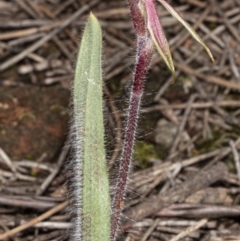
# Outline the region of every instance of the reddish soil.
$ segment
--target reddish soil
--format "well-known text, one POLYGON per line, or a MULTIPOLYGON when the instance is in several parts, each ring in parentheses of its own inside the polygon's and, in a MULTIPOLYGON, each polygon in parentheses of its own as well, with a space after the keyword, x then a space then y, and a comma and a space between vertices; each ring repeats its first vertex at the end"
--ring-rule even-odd
POLYGON ((46 153, 48 158, 52 158, 59 150, 61 148, 68 129, 68 112, 69 92, 57 86, 49 87, 41 87, 25 86, 23 87, 2 87, 0 90, 0 136, 1 134, 0 145, 11 158, 15 160, 24 159, 35 159, 40 157, 42 153, 46 153))

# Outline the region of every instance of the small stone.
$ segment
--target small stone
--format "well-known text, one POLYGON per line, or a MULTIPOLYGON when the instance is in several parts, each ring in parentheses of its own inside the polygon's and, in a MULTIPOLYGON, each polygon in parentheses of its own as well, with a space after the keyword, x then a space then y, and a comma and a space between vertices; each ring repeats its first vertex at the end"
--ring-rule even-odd
POLYGON ((177 133, 178 127, 176 124, 169 122, 165 119, 162 119, 158 121, 157 126, 155 130, 155 139, 156 143, 162 145, 166 147, 169 147, 172 143, 174 139, 175 138, 177 133))

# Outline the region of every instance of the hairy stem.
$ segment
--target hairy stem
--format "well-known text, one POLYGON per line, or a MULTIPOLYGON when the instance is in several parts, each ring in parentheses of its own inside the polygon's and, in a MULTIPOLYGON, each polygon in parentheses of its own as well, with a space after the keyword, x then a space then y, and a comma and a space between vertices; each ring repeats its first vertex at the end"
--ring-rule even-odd
POLYGON ((116 193, 115 193, 112 207, 111 226, 111 239, 112 241, 116 239, 120 216, 123 207, 123 203, 128 177, 130 172, 131 162, 134 144, 136 130, 139 113, 139 109, 143 92, 144 86, 144 82, 151 59, 153 51, 153 45, 152 40, 145 37, 138 37, 138 48, 135 69, 132 86, 130 94, 129 106, 128 113, 128 117, 125 130, 125 134, 122 153, 121 152, 119 173, 116 188, 116 193))
POLYGON ((127 0, 128 3, 130 8, 130 13, 132 20, 134 28, 136 32, 137 36, 145 36, 146 32, 146 26, 145 19, 141 11, 140 6, 138 2, 138 0, 127 0))
MULTIPOLYGON (((138 117, 139 113, 139 109, 143 92, 145 77, 152 57, 153 49, 153 42, 161 55, 172 72, 174 73, 174 67, 171 55, 167 41, 160 23, 158 17, 155 4, 155 0, 127 0, 130 8, 130 12, 133 24, 137 37, 138 42, 135 69, 129 101, 128 116, 125 131, 124 141, 120 161, 119 173, 114 197, 112 205, 111 224, 111 241, 115 241, 121 213, 123 206, 123 202, 125 194, 127 182, 131 167, 131 162, 133 150, 138 117), (148 37, 150 33, 151 37, 148 37)), ((197 34, 165 0, 158 0, 170 13, 184 25, 196 40, 202 44, 213 60, 212 56, 209 50, 197 34)))

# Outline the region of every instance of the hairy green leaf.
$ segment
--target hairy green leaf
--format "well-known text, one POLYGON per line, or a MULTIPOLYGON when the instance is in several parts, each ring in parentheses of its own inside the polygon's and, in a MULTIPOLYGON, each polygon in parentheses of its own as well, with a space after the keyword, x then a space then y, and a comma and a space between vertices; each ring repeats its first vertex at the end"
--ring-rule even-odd
POLYGON ((108 177, 106 166, 106 162, 104 144, 104 133, 102 103, 102 68, 101 64, 102 44, 102 35, 100 26, 98 20, 91 13, 89 19, 85 27, 78 55, 73 90, 74 118, 73 122, 76 139, 76 148, 76 155, 80 165, 76 167, 75 174, 79 176, 78 180, 82 181, 82 188, 80 183, 74 186, 79 186, 79 201, 81 198, 81 218, 76 219, 80 222, 74 224, 80 226, 75 228, 75 237, 79 236, 82 241, 108 241, 110 238, 110 201, 108 177))

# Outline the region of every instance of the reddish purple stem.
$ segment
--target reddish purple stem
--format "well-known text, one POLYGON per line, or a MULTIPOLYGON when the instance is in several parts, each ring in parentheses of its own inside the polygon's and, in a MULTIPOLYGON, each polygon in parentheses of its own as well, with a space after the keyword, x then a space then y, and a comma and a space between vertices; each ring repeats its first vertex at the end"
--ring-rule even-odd
POLYGON ((146 34, 146 26, 145 19, 141 12, 138 4, 139 0, 127 0, 128 3, 130 8, 130 13, 137 36, 145 36, 146 34))
POLYGON ((131 16, 136 33, 138 42, 135 69, 130 95, 128 112, 128 116, 126 125, 125 132, 123 147, 120 159, 119 173, 115 193, 112 205, 111 226, 111 241, 115 241, 117 236, 118 227, 119 225, 121 212, 123 208, 123 205, 127 182, 131 167, 131 162, 133 151, 136 131, 140 105, 144 87, 144 82, 151 59, 153 52, 153 44, 152 39, 148 38, 148 34, 146 26, 145 19, 139 7, 139 0, 127 0, 129 4, 131 16))
POLYGON ((111 226, 111 240, 113 241, 116 239, 118 226, 119 224, 121 212, 123 207, 123 203, 127 182, 131 167, 131 162, 134 144, 137 122, 139 114, 139 109, 143 92, 144 86, 144 82, 151 59, 153 50, 153 45, 152 40, 145 37, 138 37, 138 48, 137 57, 134 76, 130 96, 127 122, 125 130, 125 135, 124 139, 123 148, 120 159, 120 165, 119 172, 116 189, 116 193, 115 193, 112 207, 111 226))

